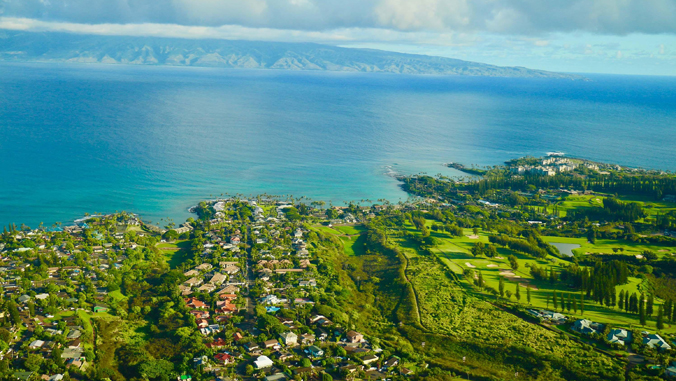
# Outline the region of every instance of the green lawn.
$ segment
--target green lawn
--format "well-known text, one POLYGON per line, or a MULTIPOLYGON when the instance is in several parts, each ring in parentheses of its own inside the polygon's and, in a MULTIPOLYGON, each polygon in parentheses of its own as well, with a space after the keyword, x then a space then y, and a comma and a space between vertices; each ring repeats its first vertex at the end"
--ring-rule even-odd
POLYGON ((116 290, 109 293, 107 294, 111 297, 117 301, 119 301, 127 299, 127 297, 126 296, 122 294, 120 290, 116 290))
POLYGON ((334 229, 338 230, 343 233, 349 235, 357 235, 365 231, 366 230, 364 227, 360 226, 345 225, 341 225, 339 226, 335 226, 334 229))
POLYGON ((589 243, 586 238, 576 238, 562 237, 542 236, 546 242, 567 243, 580 245, 581 247, 572 251, 575 254, 583 255, 587 253, 618 254, 631 255, 633 256, 641 254, 644 250, 650 250, 656 252, 659 256, 663 256, 675 251, 673 247, 654 245, 649 245, 623 240, 612 240, 598 239, 595 244, 589 243), (624 250, 615 253, 612 248, 621 248, 624 250))
MULTIPOLYGON (((564 201, 560 201, 556 204, 561 215, 561 217, 565 217, 568 211, 582 208, 603 207, 603 199, 607 197, 603 195, 569 195, 564 201)), ((665 214, 676 209, 676 204, 667 202, 653 200, 647 197, 637 196, 621 196, 618 198, 626 202, 637 202, 644 208, 648 215, 647 219, 649 220, 655 218, 653 217, 659 214, 665 214)))
POLYGON ((339 235, 343 234, 339 231, 323 225, 312 225, 310 228, 313 230, 321 232, 324 234, 339 235))
MULTIPOLYGON (((617 326, 639 326, 639 315, 626 313, 616 308, 611 308, 597 304, 590 300, 585 300, 585 314, 581 314, 579 303, 580 293, 574 290, 568 289, 560 284, 553 285, 545 281, 535 281, 530 275, 526 263, 537 263, 540 267, 545 266, 560 269, 561 261, 555 264, 545 261, 525 257, 515 253, 519 262, 519 270, 512 272, 518 276, 522 303, 527 304, 525 284, 531 284, 531 302, 533 307, 544 309, 553 309, 552 295, 556 290, 559 300, 559 312, 561 308, 561 295, 578 298, 578 311, 576 315, 573 311, 564 313, 574 318, 585 318, 617 326), (548 295, 550 299, 548 306, 547 302, 548 295)), ((509 263, 505 260, 482 258, 473 258, 470 254, 458 253, 450 253, 441 251, 439 255, 453 272, 461 273, 458 268, 469 268, 468 263, 475 266, 474 271, 480 271, 487 285, 497 290, 499 289, 499 273, 505 269, 509 269, 509 263), (487 267, 492 264, 499 267, 487 267)), ((630 278, 628 284, 617 287, 617 292, 624 290, 631 293, 640 291, 639 286, 641 282, 638 278, 630 278)), ((517 285, 516 280, 511 281, 505 278, 505 289, 511 291, 514 295, 517 285)), ((647 330, 655 330, 655 322, 648 320, 647 330)), ((676 332, 676 327, 668 327, 663 332, 676 332)), ((471 279, 464 279, 466 285, 469 290, 471 279)), ((657 309, 657 305, 663 302, 656 300, 655 312, 657 309)), ((501 255, 506 258, 506 254, 499 250, 501 255)), ((513 295, 511 301, 517 301, 513 295)))
MULTIPOLYGON (((487 285, 497 290, 499 285, 500 272, 511 271, 520 278, 505 279, 506 289, 515 294, 517 279, 521 285, 521 302, 526 304, 526 284, 531 284, 531 302, 533 307, 553 309, 552 294, 555 289, 560 300, 561 295, 580 297, 579 293, 560 284, 553 285, 546 281, 535 281, 530 274, 529 265, 535 264, 539 267, 553 268, 558 271, 568 264, 567 261, 551 256, 545 259, 538 259, 514 252, 506 248, 498 248, 498 257, 492 258, 481 256, 476 258, 469 252, 476 241, 488 243, 488 235, 480 231, 477 239, 468 238, 474 233, 469 229, 465 229, 463 237, 450 237, 447 233, 430 232, 440 243, 433 250, 453 273, 460 275, 468 268, 480 271, 487 285), (510 254, 518 258, 519 268, 513 272, 507 259, 510 254), (551 298, 547 307, 547 296, 551 298)), ((638 315, 626 313, 616 308, 610 308, 599 305, 590 300, 586 300, 584 317, 581 313, 579 305, 577 314, 566 311, 565 314, 575 318, 585 318, 617 326, 627 327, 640 325, 638 315)), ((612 248, 623 246, 627 255, 635 255, 646 249, 658 251, 660 247, 627 243, 608 240, 598 240, 596 245, 591 245, 583 238, 544 237, 549 242, 576 243, 582 246, 581 250, 596 252, 612 253, 612 248)), ((640 279, 631 277, 628 284, 617 287, 617 293, 621 290, 640 293, 640 279)), ((407 254, 412 245, 404 240, 396 240, 407 254)), ((646 329, 655 331, 655 322, 654 317, 648 321, 646 329)), ((471 290, 470 284, 474 280, 462 278, 467 289, 471 290)), ((676 326, 668 326, 663 332, 676 332, 676 326)), ((655 312, 662 300, 656 300, 655 312)), ((406 226, 413 232, 415 228, 406 226)), ((516 301, 514 295, 511 301, 516 301)), ((559 311, 561 306, 559 301, 559 311)))
POLYGON ((190 240, 180 240, 172 242, 160 243, 156 247, 162 252, 165 259, 172 269, 176 268, 185 260, 184 255, 189 251, 190 247, 190 240))

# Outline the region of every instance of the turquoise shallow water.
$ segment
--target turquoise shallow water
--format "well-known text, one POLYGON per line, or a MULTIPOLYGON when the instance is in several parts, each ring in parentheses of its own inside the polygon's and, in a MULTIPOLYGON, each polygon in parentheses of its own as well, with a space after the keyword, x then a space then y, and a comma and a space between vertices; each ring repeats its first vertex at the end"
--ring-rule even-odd
POLYGON ((135 211, 153 222, 168 216, 180 221, 188 217, 187 208, 199 200, 224 193, 302 195, 335 203, 355 199, 406 199, 391 173, 459 174, 442 166, 446 161, 492 165, 523 155, 540 155, 554 150, 592 159, 629 165, 676 170, 676 77, 593 76, 591 83, 560 80, 424 76, 93 65, 0 64, 0 225, 69 222, 87 212, 135 211))

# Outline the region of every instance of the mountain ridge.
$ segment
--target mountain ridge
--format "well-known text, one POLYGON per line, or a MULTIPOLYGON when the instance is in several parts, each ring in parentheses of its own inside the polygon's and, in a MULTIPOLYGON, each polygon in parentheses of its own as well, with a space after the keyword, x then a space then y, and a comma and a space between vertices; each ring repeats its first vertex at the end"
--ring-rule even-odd
POLYGON ((378 72, 402 74, 464 75, 475 76, 553 78, 578 80, 586 78, 577 75, 516 67, 504 67, 444 57, 408 54, 372 49, 345 48, 313 43, 265 42, 260 41, 150 37, 87 35, 53 32, 0 31, 0 61, 21 61, 157 65, 267 69, 362 72, 378 72))

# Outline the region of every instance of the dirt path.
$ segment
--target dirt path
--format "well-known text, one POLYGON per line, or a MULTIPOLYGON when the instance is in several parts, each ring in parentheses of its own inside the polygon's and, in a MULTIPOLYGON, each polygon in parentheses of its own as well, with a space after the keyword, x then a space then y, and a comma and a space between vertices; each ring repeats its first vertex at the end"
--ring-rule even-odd
POLYGON ((408 277, 409 265, 409 259, 405 253, 400 254, 404 257, 405 261, 405 269, 404 273, 407 281, 410 285, 414 293, 415 309, 417 317, 420 327, 424 328, 425 330, 429 331, 429 329, 423 325, 422 321, 421 316, 419 297, 415 287, 408 277))

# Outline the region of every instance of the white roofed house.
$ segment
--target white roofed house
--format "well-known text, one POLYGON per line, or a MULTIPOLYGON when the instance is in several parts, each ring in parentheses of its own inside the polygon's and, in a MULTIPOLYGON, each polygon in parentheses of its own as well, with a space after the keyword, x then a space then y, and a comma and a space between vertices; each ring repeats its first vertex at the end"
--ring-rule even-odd
POLYGON ((631 342, 631 333, 624 329, 614 329, 610 331, 607 337, 608 342, 612 344, 616 344, 624 346, 626 344, 631 342))
POLYGON ((258 369, 262 369, 267 368, 273 366, 273 362, 269 357, 262 355, 257 358, 254 362, 256 368, 258 369))
POLYGON ((583 334, 590 335, 596 334, 604 330, 604 325, 599 323, 594 322, 586 319, 580 319, 575 322, 572 327, 573 330, 583 334))
POLYGON ((287 302, 287 300, 285 299, 281 299, 274 295, 270 294, 271 295, 267 295, 261 299, 261 304, 265 304, 272 305, 279 304, 287 302))
POLYGON ((671 366, 667 367, 667 369, 665 371, 665 375, 668 377, 676 377, 676 361, 675 361, 671 363, 671 366))
POLYGON ((643 344, 652 349, 657 349, 661 351, 671 350, 671 346, 659 335, 657 334, 646 334, 643 339, 643 344))

